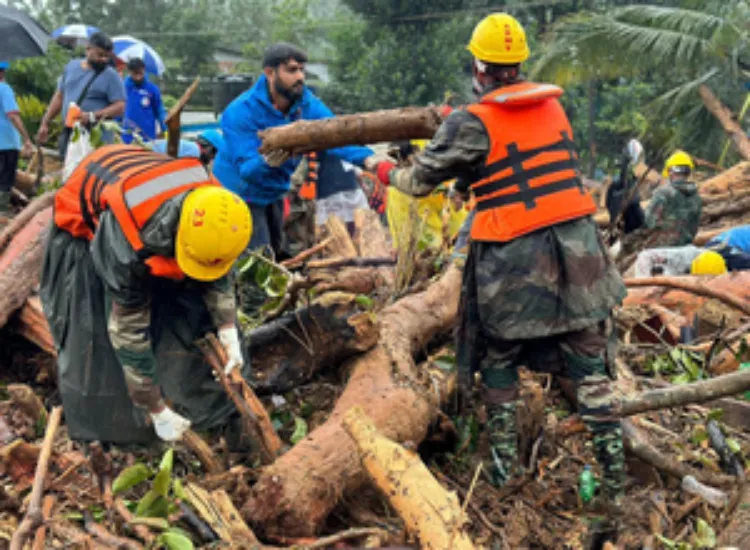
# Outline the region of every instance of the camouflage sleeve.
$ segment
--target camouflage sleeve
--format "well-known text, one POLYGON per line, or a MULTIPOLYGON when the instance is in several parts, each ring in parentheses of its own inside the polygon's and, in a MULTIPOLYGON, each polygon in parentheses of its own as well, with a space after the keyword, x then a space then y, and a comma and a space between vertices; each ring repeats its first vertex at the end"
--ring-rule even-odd
POLYGON ((455 178, 467 182, 476 181, 476 170, 483 165, 490 147, 488 134, 483 124, 477 117, 465 110, 456 110, 444 120, 433 138, 422 153, 416 156, 412 167, 401 169, 394 169, 390 174, 391 184, 401 191, 414 196, 426 196, 437 186, 444 181, 455 178))
POLYGON ((134 252, 112 214, 106 211, 101 218, 99 227, 91 245, 91 256, 95 269, 105 288, 108 310, 108 333, 115 353, 124 371, 126 383, 133 402, 140 407, 151 408, 157 406, 161 399, 160 389, 154 383, 156 364, 150 337, 151 312, 149 288, 147 282, 147 269, 134 252))
POLYGON ((666 199, 664 188, 658 188, 653 194, 645 213, 645 226, 652 229, 657 227, 659 221, 663 215, 663 211, 666 199))
POLYGON ((234 287, 231 279, 231 275, 228 275, 212 283, 205 285, 203 297, 214 324, 217 329, 223 326, 235 324, 236 320, 236 314, 237 308, 234 287))

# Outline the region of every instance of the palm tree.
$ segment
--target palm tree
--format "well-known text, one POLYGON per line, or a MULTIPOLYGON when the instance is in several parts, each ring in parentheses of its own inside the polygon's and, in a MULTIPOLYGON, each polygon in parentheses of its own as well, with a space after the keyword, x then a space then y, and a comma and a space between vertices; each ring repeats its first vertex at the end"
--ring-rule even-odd
POLYGON ((551 80, 561 85, 586 83, 596 79, 637 78, 662 79, 670 88, 647 107, 653 122, 667 122, 673 129, 671 142, 704 153, 716 154, 723 141, 719 134, 723 129, 706 109, 696 91, 700 85, 710 85, 723 101, 733 106, 740 105, 746 93, 742 81, 746 70, 750 70, 750 56, 747 50, 750 15, 746 2, 738 0, 717 0, 706 2, 686 2, 687 6, 701 4, 701 9, 647 5, 631 5, 606 11, 580 13, 563 20, 554 27, 547 51, 534 65, 532 77, 551 80))

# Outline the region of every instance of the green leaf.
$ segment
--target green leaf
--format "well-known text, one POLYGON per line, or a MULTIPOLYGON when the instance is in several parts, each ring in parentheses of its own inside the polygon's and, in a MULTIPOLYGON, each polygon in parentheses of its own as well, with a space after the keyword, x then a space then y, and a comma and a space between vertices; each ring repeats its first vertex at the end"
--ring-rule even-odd
POLYGON ((272 267, 268 263, 264 262, 260 262, 256 269, 254 271, 254 279, 257 285, 262 288, 265 288, 272 275, 272 267))
POLYGON ((167 517, 168 514, 169 500, 154 490, 150 490, 139 502, 135 512, 136 516, 147 517, 167 517))
POLYGON ((71 512, 64 517, 68 520, 75 521, 84 521, 84 516, 82 513, 78 512, 71 512))
POLYGON ((694 431, 690 438, 691 443, 695 445, 700 445, 704 441, 705 441, 709 438, 708 433, 706 429, 702 427, 697 427, 694 431))
POLYGON ((294 417, 295 428, 293 433, 290 438, 291 444, 296 444, 300 441, 307 435, 308 431, 308 426, 306 421, 302 418, 298 416, 294 417))
POLYGON ((99 124, 91 129, 89 140, 91 145, 96 148, 100 147, 103 143, 103 133, 102 128, 99 124))
POLYGON ((152 473, 151 469, 143 463, 137 463, 122 471, 114 481, 112 487, 113 494, 118 494, 138 485, 151 477, 152 473))
POLYGON ((726 440, 727 446, 731 451, 733 454, 737 455, 741 455, 742 451, 739 443, 736 439, 732 438, 727 438, 726 440))
POLYGON ((164 455, 160 464, 159 471, 154 479, 153 490, 160 495, 167 497, 168 495, 171 479, 174 457, 174 450, 170 448, 164 455))
POLYGON ((715 532, 707 522, 701 518, 697 521, 696 533, 693 540, 695 545, 700 548, 715 548, 716 544, 716 536, 715 532))
POLYGON ((358 294, 355 298, 355 302, 364 309, 369 310, 373 309, 374 305, 374 302, 368 295, 358 294))
POLYGON ((182 500, 186 500, 186 496, 185 490, 181 481, 179 478, 173 479, 172 487, 173 493, 176 498, 182 500))
POLYGON ((161 534, 158 538, 156 542, 162 545, 168 550, 193 550, 194 546, 191 540, 183 534, 176 532, 170 531, 161 534))
POLYGON ((672 378, 671 380, 672 384, 679 385, 683 385, 691 383, 693 380, 689 373, 683 373, 672 378))
POLYGON ((712 420, 720 421, 723 417, 725 411, 721 408, 715 408, 710 411, 707 416, 707 419, 712 420))

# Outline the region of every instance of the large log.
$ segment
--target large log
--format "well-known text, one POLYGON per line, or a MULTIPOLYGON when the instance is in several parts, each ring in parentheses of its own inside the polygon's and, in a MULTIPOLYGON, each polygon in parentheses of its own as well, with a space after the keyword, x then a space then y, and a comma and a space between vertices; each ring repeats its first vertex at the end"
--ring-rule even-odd
POLYGON ((706 107, 719 121, 727 134, 732 140, 737 150, 745 160, 750 160, 750 141, 741 127, 732 111, 723 104, 707 85, 703 84, 699 86, 699 93, 703 102, 706 107))
POLYGON ((737 193, 747 188, 750 183, 750 162, 742 162, 703 182, 699 186, 699 191, 702 196, 716 195, 727 193, 737 193))
POLYGON ((266 153, 275 150, 286 150, 294 154, 298 154, 355 144, 363 145, 382 142, 409 139, 432 138, 442 119, 437 107, 428 107, 422 108, 408 107, 400 109, 386 110, 311 121, 299 121, 291 124, 262 131, 257 134, 263 141, 259 152, 266 153))
POLYGON ((366 479, 355 444, 347 435, 342 424, 344 414, 356 405, 366 411, 381 434, 397 442, 421 442, 437 412, 438 399, 432 391, 432 381, 416 367, 413 358, 436 335, 451 329, 457 316, 462 271, 452 265, 440 278, 423 292, 405 297, 378 314, 381 325, 380 340, 376 347, 353 361, 350 378, 329 419, 264 471, 243 508, 243 515, 258 534, 294 536, 308 536, 317 532, 343 494, 358 489, 366 479))
POLYGON ((15 311, 22 307, 37 287, 43 259, 47 232, 52 214, 51 207, 37 213, 25 227, 16 234, 0 257, 0 327, 4 326, 15 311))

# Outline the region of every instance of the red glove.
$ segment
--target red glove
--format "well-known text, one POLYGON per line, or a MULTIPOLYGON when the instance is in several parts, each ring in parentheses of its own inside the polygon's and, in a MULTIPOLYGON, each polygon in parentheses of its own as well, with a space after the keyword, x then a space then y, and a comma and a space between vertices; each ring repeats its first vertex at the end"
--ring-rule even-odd
POLYGON ((447 117, 452 113, 454 109, 452 106, 448 105, 443 105, 438 108, 438 112, 443 119, 447 117))
POLYGON ((386 185, 390 185, 390 177, 389 175, 390 171, 397 167, 395 164, 387 161, 383 161, 377 165, 376 173, 380 181, 386 185))

